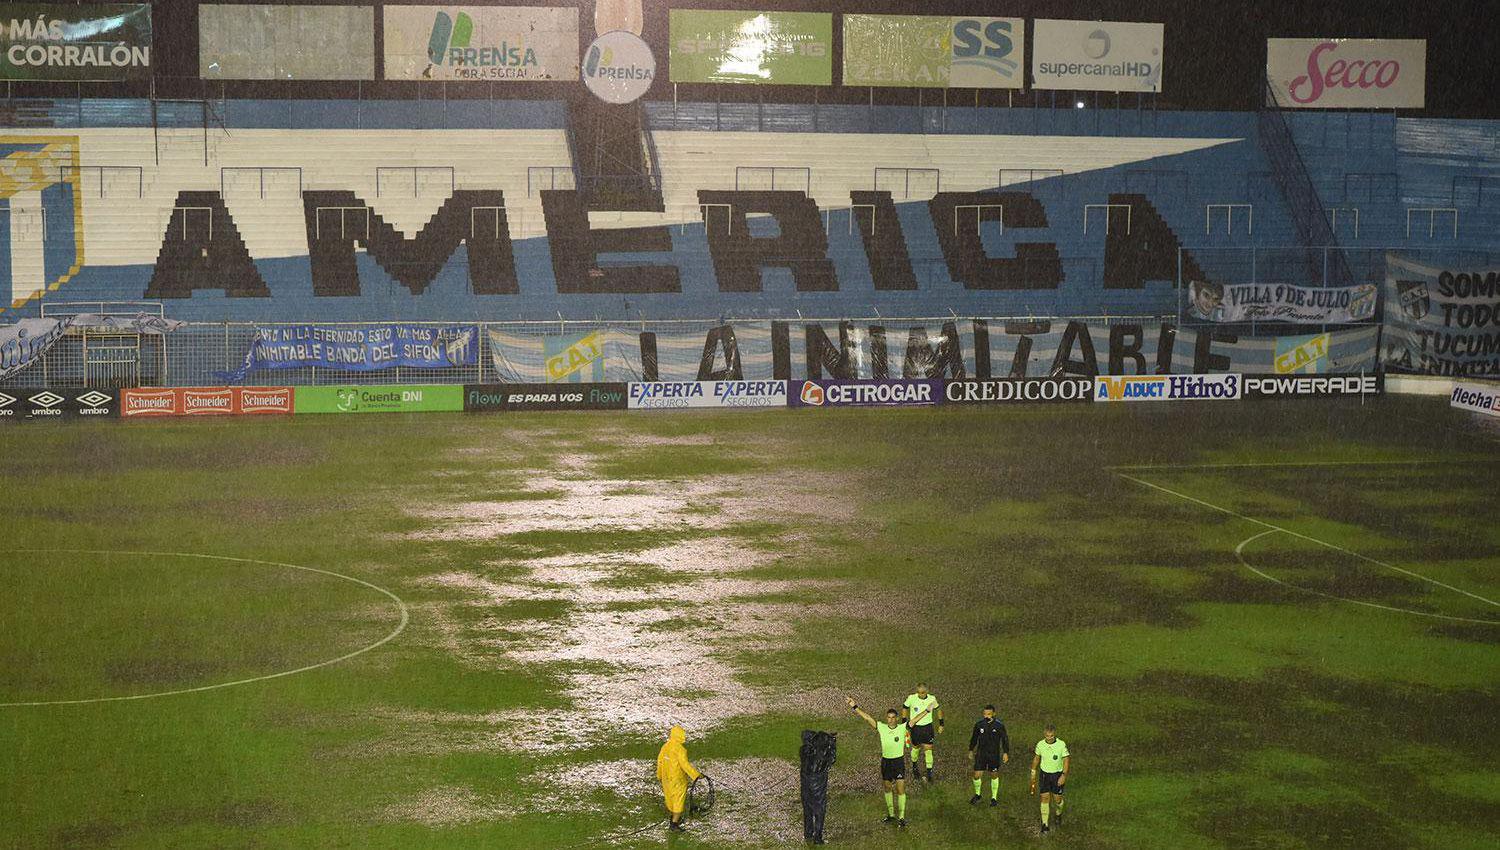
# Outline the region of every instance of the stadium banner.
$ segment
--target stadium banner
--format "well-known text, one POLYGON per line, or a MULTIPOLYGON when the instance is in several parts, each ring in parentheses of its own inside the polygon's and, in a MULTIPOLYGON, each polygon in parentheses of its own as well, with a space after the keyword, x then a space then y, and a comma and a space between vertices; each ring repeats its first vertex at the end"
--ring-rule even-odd
POLYGON ((832 13, 686 10, 671 9, 669 24, 669 79, 675 83, 735 83, 793 85, 832 85, 832 13))
POLYGON ((842 83, 847 86, 1021 89, 1024 83, 1024 19, 1016 18, 844 14, 843 19, 843 52, 842 83))
POLYGON ((1496 416, 1500 416, 1500 385, 1469 382, 1459 382, 1454 385, 1450 398, 1450 407, 1496 416))
POLYGON ((1500 268, 1475 267, 1459 261, 1428 263, 1388 253, 1382 345, 1382 361, 1387 367, 1399 371, 1450 376, 1500 374, 1500 268))
POLYGON ((1207 375, 1111 376, 1098 376, 1095 396, 1098 401, 1115 402, 1189 400, 1235 400, 1241 397, 1243 386, 1242 376, 1238 374, 1211 374, 1207 375))
POLYGON ((567 385, 551 384, 489 384, 464 386, 464 410, 469 412, 578 410, 621 410, 627 407, 628 386, 621 382, 608 383, 584 383, 567 385))
POLYGON ((475 365, 478 361, 478 325, 434 326, 396 323, 357 325, 295 325, 257 328, 241 367, 231 372, 217 373, 217 377, 230 384, 240 383, 250 371, 316 367, 342 371, 370 371, 399 366, 421 368, 446 368, 475 365))
POLYGON ((151 77, 152 22, 149 4, 93 4, 31 3, 27 4, 0 4, 0 28, 3 32, 3 58, 0 62, 0 79, 17 80, 116 81, 151 77))
POLYGON ((1273 38, 1268 40, 1266 71, 1272 105, 1285 108, 1384 109, 1425 107, 1425 83, 1426 41, 1418 39, 1367 39, 1273 38))
POLYGON ((0 422, 61 420, 81 418, 113 418, 119 415, 119 392, 111 390, 77 389, 0 388, 0 422))
POLYGON ((1362 397, 1368 395, 1381 395, 1384 391, 1384 378, 1380 373, 1319 376, 1261 375, 1243 375, 1242 397, 1248 399, 1263 399, 1309 397, 1362 397))
POLYGON ((132 388, 121 391, 120 415, 127 418, 157 416, 254 415, 289 414, 294 413, 294 393, 292 387, 222 387, 132 388))
POLYGON ((766 408, 787 406, 787 382, 776 380, 751 381, 733 380, 707 381, 630 382, 628 386, 628 409, 729 408, 766 408))
POLYGON ((397 412, 456 412, 464 410, 464 386, 455 384, 447 385, 377 385, 355 386, 299 386, 294 388, 294 412, 300 414, 384 413, 397 412))
POLYGON ((0 325, 0 379, 25 368, 35 362, 54 344, 63 336, 72 321, 66 319, 29 318, 5 325, 0 325))
POLYGON ((1066 403, 1094 401, 1096 387, 1093 378, 1079 377, 1075 378, 1004 378, 980 380, 948 380, 944 382, 944 400, 949 403, 990 404, 1019 403, 1066 403))
POLYGON ((943 400, 942 382, 935 380, 804 380, 790 382, 788 397, 791 407, 905 406, 932 406, 943 400))
POLYGON ((579 14, 577 8, 438 5, 433 6, 389 5, 383 7, 384 77, 397 80, 533 82, 535 81, 579 81, 579 14))
MULTIPOLYGON (((1275 373, 1278 365, 1298 361, 1286 355, 1307 342, 1307 337, 1243 337, 1217 328, 1182 328, 1171 322, 998 321, 962 320, 921 322, 877 320, 868 322, 740 321, 671 333, 604 328, 547 341, 547 337, 489 329, 488 340, 497 383, 548 383, 548 352, 559 352, 597 331, 595 345, 602 354, 582 367, 593 379, 595 362, 602 362, 602 380, 612 382, 729 380, 902 379, 1095 376, 1102 374, 1178 374, 1240 371, 1255 374, 1275 373)), ((1317 351, 1303 350, 1303 371, 1344 372, 1374 371, 1378 326, 1369 324, 1330 332, 1317 351)))
POLYGON ((1363 284, 1347 287, 1305 287, 1281 283, 1224 284, 1190 280, 1186 310, 1188 319, 1220 323, 1237 323, 1262 321, 1298 324, 1352 324, 1370 321, 1374 317, 1377 297, 1377 285, 1363 284))
POLYGON ((206 79, 284 80, 374 80, 374 6, 256 5, 202 4, 198 8, 200 77, 206 79))
POLYGON ((1276 374, 1320 373, 1328 370, 1331 333, 1285 337, 1275 337, 1275 370, 1276 374))
POLYGON ((1032 69, 1033 88, 1045 89, 1132 92, 1162 92, 1164 24, 1158 23, 1141 23, 1036 19, 1033 24, 1032 69))

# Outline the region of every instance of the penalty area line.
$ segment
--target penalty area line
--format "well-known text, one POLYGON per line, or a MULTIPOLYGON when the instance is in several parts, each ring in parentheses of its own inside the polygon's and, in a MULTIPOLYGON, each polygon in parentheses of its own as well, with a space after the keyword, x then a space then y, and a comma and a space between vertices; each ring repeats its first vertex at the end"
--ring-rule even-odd
MULTIPOLYGON (((1118 476, 1137 484, 1156 490, 1210 509, 1263 527, 1272 532, 1280 532, 1353 557, 1468 597, 1499 609, 1500 602, 1446 583, 1314 537, 1264 521, 1136 477, 1116 472, 1118 476)), ((1489 624, 1500 624, 1500 621, 1477 620, 1489 624)), ((1251 540, 1265 535, 1261 534, 1251 540)))
POLYGON ((1117 473, 1131 471, 1220 469, 1265 468, 1392 466, 1417 466, 1500 463, 1498 459, 1466 459, 1462 460, 1382 460, 1360 461, 1287 461, 1187 464, 1139 465, 1105 466, 1103 470, 1117 473))
POLYGON ((1240 542, 1235 548, 1235 554, 1241 565, 1262 578, 1287 588, 1324 598, 1387 611, 1450 621, 1493 626, 1500 625, 1500 620, 1464 617, 1421 611, 1348 598, 1304 587, 1281 580, 1249 563, 1243 553, 1244 548, 1255 541, 1270 535, 1282 533, 1278 530, 1266 529, 1240 542))
POLYGON ((409 623, 410 613, 406 603, 390 590, 359 578, 320 568, 248 558, 197 553, 71 549, 16 549, 11 552, 37 554, 83 554, 129 556, 179 557, 280 567, 325 575, 354 583, 376 591, 392 600, 399 610, 399 622, 392 631, 374 642, 338 657, 292 669, 233 681, 153 693, 78 699, 0 702, 0 708, 89 704, 132 701, 203 692, 276 679, 310 671, 344 662, 380 647, 401 635, 409 623))

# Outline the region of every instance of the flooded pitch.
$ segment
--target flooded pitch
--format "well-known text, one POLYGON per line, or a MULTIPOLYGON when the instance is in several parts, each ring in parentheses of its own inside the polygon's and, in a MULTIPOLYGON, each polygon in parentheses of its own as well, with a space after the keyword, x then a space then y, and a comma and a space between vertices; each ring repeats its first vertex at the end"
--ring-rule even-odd
MULTIPOLYGON (((410 539, 498 543, 506 556, 433 573, 422 582, 445 600, 417 606, 444 651, 469 667, 544 672, 573 707, 475 713, 393 710, 383 716, 392 735, 380 744, 386 752, 436 756, 456 752, 571 756, 567 770, 541 771, 530 778, 538 788, 562 788, 548 796, 551 811, 609 811, 627 824, 648 823, 662 812, 651 759, 589 759, 589 752, 618 748, 620 726, 662 733, 674 724, 686 727, 691 741, 727 724, 771 710, 770 696, 743 681, 732 658, 746 651, 772 653, 787 645, 797 619, 829 614, 845 583, 817 578, 745 578, 742 573, 775 564, 793 545, 806 555, 810 536, 806 520, 780 535, 759 533, 789 517, 835 523, 853 514, 852 502, 834 490, 789 486, 785 480, 744 474, 652 480, 614 478, 601 473, 601 457, 573 452, 525 475, 523 489, 494 501, 458 500, 413 508, 412 515, 429 523, 410 539), (577 534, 622 534, 620 544, 601 551, 559 553, 553 544, 526 555, 527 541, 577 534), (755 523, 756 535, 733 533, 755 523)), ((750 759, 720 761, 692 752, 721 788, 720 803, 705 824, 719 838, 763 844, 800 836, 800 825, 765 817, 768 810, 791 812, 796 793, 795 744, 788 744, 786 761, 750 759)), ((492 802, 462 788, 438 787, 386 810, 392 820, 453 823, 493 817, 492 802)), ((837 704, 837 694, 812 691, 775 697, 780 712, 837 704)), ((654 438, 652 446, 679 444, 678 438, 654 438)), ((701 445, 705 438, 693 437, 682 444, 701 445)))

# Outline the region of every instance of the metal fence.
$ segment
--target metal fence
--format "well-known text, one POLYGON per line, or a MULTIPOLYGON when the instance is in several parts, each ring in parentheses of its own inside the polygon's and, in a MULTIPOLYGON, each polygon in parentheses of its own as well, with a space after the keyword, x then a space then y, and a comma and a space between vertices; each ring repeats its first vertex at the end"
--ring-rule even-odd
MULTIPOLYGON (((219 323, 189 323, 166 334, 103 332, 72 328, 34 363, 0 380, 0 387, 44 387, 213 386, 225 384, 223 375, 242 366, 257 329, 310 323, 223 322, 219 323)), ((713 327, 740 322, 767 323, 766 318, 726 319, 704 319, 620 321, 576 320, 517 322, 399 322, 411 326, 448 326, 472 323, 480 328, 476 365, 445 368, 395 367, 371 371, 355 371, 316 367, 250 371, 242 384, 280 386, 358 384, 473 384, 496 380, 488 331, 537 336, 562 335, 610 329, 665 334, 705 334, 713 327)), ((1103 324, 1175 321, 1175 317, 1154 315, 966 317, 951 314, 931 317, 894 317, 890 316, 825 318, 803 317, 776 319, 800 325, 817 323, 930 324, 981 319, 995 325, 1007 322, 1080 321, 1103 324)), ((354 327, 373 323, 314 322, 321 327, 354 327)))

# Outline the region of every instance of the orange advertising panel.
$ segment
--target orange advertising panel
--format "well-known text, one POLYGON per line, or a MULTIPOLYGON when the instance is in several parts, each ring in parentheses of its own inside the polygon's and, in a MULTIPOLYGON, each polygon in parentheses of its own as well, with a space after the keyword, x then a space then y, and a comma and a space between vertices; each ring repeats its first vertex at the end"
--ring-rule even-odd
POLYGON ((244 415, 289 414, 294 411, 294 393, 291 387, 198 387, 194 388, 167 388, 127 389, 121 391, 121 415, 125 417, 191 415, 244 415))

